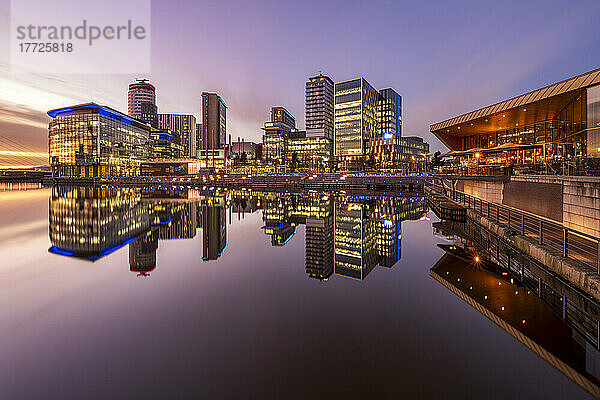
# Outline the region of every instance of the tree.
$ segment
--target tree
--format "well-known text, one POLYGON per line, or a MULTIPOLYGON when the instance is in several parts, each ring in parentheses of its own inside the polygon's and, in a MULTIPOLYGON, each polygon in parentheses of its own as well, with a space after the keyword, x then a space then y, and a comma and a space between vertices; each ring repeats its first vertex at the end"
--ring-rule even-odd
POLYGON ((244 153, 243 151, 240 157, 240 163, 242 164, 246 164, 247 162, 247 154, 244 150, 244 153))

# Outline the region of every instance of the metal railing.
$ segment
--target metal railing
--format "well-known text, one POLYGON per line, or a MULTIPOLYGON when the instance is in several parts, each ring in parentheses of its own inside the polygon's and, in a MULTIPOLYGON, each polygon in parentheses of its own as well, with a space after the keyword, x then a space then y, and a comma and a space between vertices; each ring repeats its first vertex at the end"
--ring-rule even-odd
POLYGON ((458 190, 445 188, 428 180, 426 185, 435 191, 448 197, 460 204, 472 209, 476 212, 492 221, 507 227, 511 233, 517 234, 536 239, 537 243, 548 247, 565 257, 592 268, 600 275, 600 239, 591 235, 568 228, 556 222, 516 208, 484 200, 458 190))
POLYGON ((600 348, 600 305, 594 298, 548 268, 533 257, 522 252, 515 252, 508 250, 506 240, 495 235, 488 229, 476 223, 465 223, 463 228, 459 235, 463 240, 473 243, 491 259, 503 268, 540 298, 546 305, 597 348, 600 348), (545 280, 553 281, 560 284, 554 286, 549 284, 545 280), (557 288, 562 288, 560 292, 557 288))

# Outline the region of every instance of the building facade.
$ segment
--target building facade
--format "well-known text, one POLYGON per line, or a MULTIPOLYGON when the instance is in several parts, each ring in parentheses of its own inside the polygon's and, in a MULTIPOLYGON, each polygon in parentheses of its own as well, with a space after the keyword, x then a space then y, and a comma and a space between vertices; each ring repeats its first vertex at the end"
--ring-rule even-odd
POLYGON ((212 93, 202 92, 202 147, 198 148, 198 150, 224 149, 226 145, 226 114, 227 108, 223 100, 219 95, 212 93))
POLYGON ((375 136, 377 131, 377 110, 378 92, 363 78, 341 82, 335 84, 335 110, 334 125, 335 129, 334 146, 335 156, 345 158, 365 156, 368 147, 368 141, 375 136))
POLYGON ((387 166, 392 167, 399 158, 397 153, 401 136, 402 116, 402 98, 397 92, 390 88, 378 91, 363 78, 358 78, 352 80, 336 83, 334 90, 335 94, 334 131, 334 154, 340 167, 347 169, 360 169, 371 164, 379 168, 387 166))
POLYGON ((113 109, 93 103, 87 103, 48 111, 48 115, 52 118, 49 124, 49 161, 52 167, 53 176, 64 177, 131 176, 140 174, 140 164, 149 158, 151 142, 149 125, 113 109))
POLYGON ((153 127, 158 127, 156 97, 156 91, 155 87, 144 79, 143 79, 129 85, 128 96, 128 115, 132 117, 148 123, 153 127))
POLYGON ((185 158, 184 148, 182 144, 178 141, 173 133, 166 129, 152 129, 150 133, 151 139, 151 159, 156 160, 165 160, 181 158, 185 158))
POLYGON ((180 156, 194 158, 196 157, 196 146, 197 142, 196 137, 196 133, 197 125, 195 116, 188 114, 158 114, 158 127, 161 129, 168 129, 174 136, 174 141, 179 143, 182 147, 183 150, 180 156))
POLYGON ((333 141, 323 136, 308 136, 307 131, 292 131, 289 135, 286 146, 285 161, 294 169, 306 169, 310 171, 321 171, 328 170, 331 166, 333 147, 333 141))
POLYGON ((519 96, 431 125, 430 131, 452 151, 447 155, 454 157, 455 169, 471 173, 497 173, 506 168, 518 168, 521 172, 586 174, 600 172, 600 69, 591 71, 519 96))
POLYGON ((318 136, 333 140, 334 126, 334 83, 328 76, 320 75, 309 78, 305 85, 305 118, 307 137, 318 136))
POLYGON ((287 146, 290 132, 295 130, 296 124, 295 118, 283 107, 272 107, 270 115, 270 121, 265 122, 263 129, 263 157, 266 163, 275 164, 282 164, 287 154, 287 146))

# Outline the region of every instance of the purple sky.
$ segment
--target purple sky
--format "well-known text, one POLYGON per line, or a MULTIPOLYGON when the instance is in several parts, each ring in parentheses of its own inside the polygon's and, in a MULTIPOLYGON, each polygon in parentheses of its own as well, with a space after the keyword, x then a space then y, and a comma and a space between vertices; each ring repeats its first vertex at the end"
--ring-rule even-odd
MULTIPOLYGON (((555 82, 600 67, 600 4, 599 0, 563 1, 455 1, 451 2, 353 1, 340 2, 308 1, 283 2, 279 1, 153 1, 152 5, 152 73, 148 77, 157 87, 159 112, 191 113, 200 116, 200 93, 205 90, 218 92, 228 104, 228 130, 234 139, 239 136, 258 141, 261 136, 261 127, 273 105, 284 105, 297 119, 299 128, 304 128, 304 85, 306 78, 321 71, 337 81, 363 76, 377 88, 392 87, 403 96, 403 135, 420 135, 432 144, 432 151, 444 148, 428 131, 430 124, 555 82)), ((10 73, 8 51, 9 0, 0 0, 0 135, 14 138, 32 150, 47 151, 46 110, 74 102, 95 101, 126 111, 126 85, 139 75, 15 75, 10 73)))

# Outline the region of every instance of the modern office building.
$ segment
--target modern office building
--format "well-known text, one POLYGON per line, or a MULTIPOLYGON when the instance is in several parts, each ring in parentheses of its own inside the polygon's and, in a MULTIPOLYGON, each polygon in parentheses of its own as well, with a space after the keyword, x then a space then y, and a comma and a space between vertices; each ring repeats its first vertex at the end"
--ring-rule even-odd
POLYGON ((385 140, 393 140, 397 145, 399 140, 402 136, 402 98, 393 88, 387 88, 379 90, 379 98, 377 104, 377 112, 378 136, 383 138, 385 140))
POLYGON ((311 171, 321 171, 328 170, 331 166, 333 154, 333 141, 323 136, 308 136, 307 131, 292 131, 289 134, 286 146, 285 160, 289 165, 296 164, 292 167, 303 169, 307 169, 311 171))
POLYGON ((306 134, 309 137, 318 136, 333 140, 334 126, 334 83, 329 77, 319 74, 320 75, 309 78, 305 85, 305 112, 306 134))
POLYGON ((174 141, 180 143, 183 149, 181 157, 196 157, 196 147, 197 143, 196 136, 197 125, 195 116, 188 114, 158 114, 158 127, 161 129, 168 129, 175 136, 174 141))
POLYGON ((148 83, 146 79, 142 79, 129 85, 128 96, 128 115, 132 117, 148 123, 153 127, 158 128, 156 98, 156 89, 152 84, 148 83))
POLYGON ((167 129, 152 129, 150 133, 151 139, 151 160, 168 160, 186 157, 184 147, 177 139, 174 133, 167 129))
POLYGON ((49 124, 49 159, 54 176, 63 177, 131 176, 140 174, 140 163, 150 158, 150 125, 140 121, 106 106, 101 106, 94 103, 87 103, 48 111, 48 115, 52 118, 49 124))
POLYGON ((202 150, 223 149, 226 144, 226 114, 227 108, 223 100, 218 94, 203 92, 202 95, 202 150))
POLYGON ((368 149, 369 140, 377 135, 377 110, 378 92, 363 78, 335 83, 335 114, 334 121, 335 133, 334 146, 335 156, 344 158, 364 156, 368 149))
POLYGON ((263 158, 265 162, 270 164, 290 166, 294 168, 315 169, 328 169, 332 160, 333 146, 332 140, 317 132, 310 137, 306 131, 297 130, 295 118, 283 107, 273 107, 271 110, 271 120, 266 122, 262 128, 264 132, 263 139, 263 158))
POLYGON ((267 163, 280 164, 284 162, 287 150, 287 144, 290 132, 295 129, 296 125, 295 118, 283 107, 272 107, 269 121, 265 122, 263 129, 264 133, 263 138, 263 155, 264 159, 267 163))
POLYGON ((358 78, 352 80, 336 83, 334 89, 335 96, 334 129, 334 154, 343 168, 362 168, 368 156, 380 166, 392 163, 398 159, 397 150, 401 136, 402 110, 402 100, 400 95, 390 88, 378 91, 363 78, 358 78), (375 142, 380 142, 380 146, 375 146, 375 142))
POLYGON ((143 102, 141 105, 141 114, 136 118, 142 121, 147 123, 154 128, 158 128, 158 121, 157 106, 151 103, 147 102, 143 102))
POLYGON ((455 167, 465 172, 493 174, 507 167, 528 171, 553 173, 585 173, 600 172, 600 68, 498 103, 431 125, 429 130, 452 151, 447 155, 455 157, 455 167))

